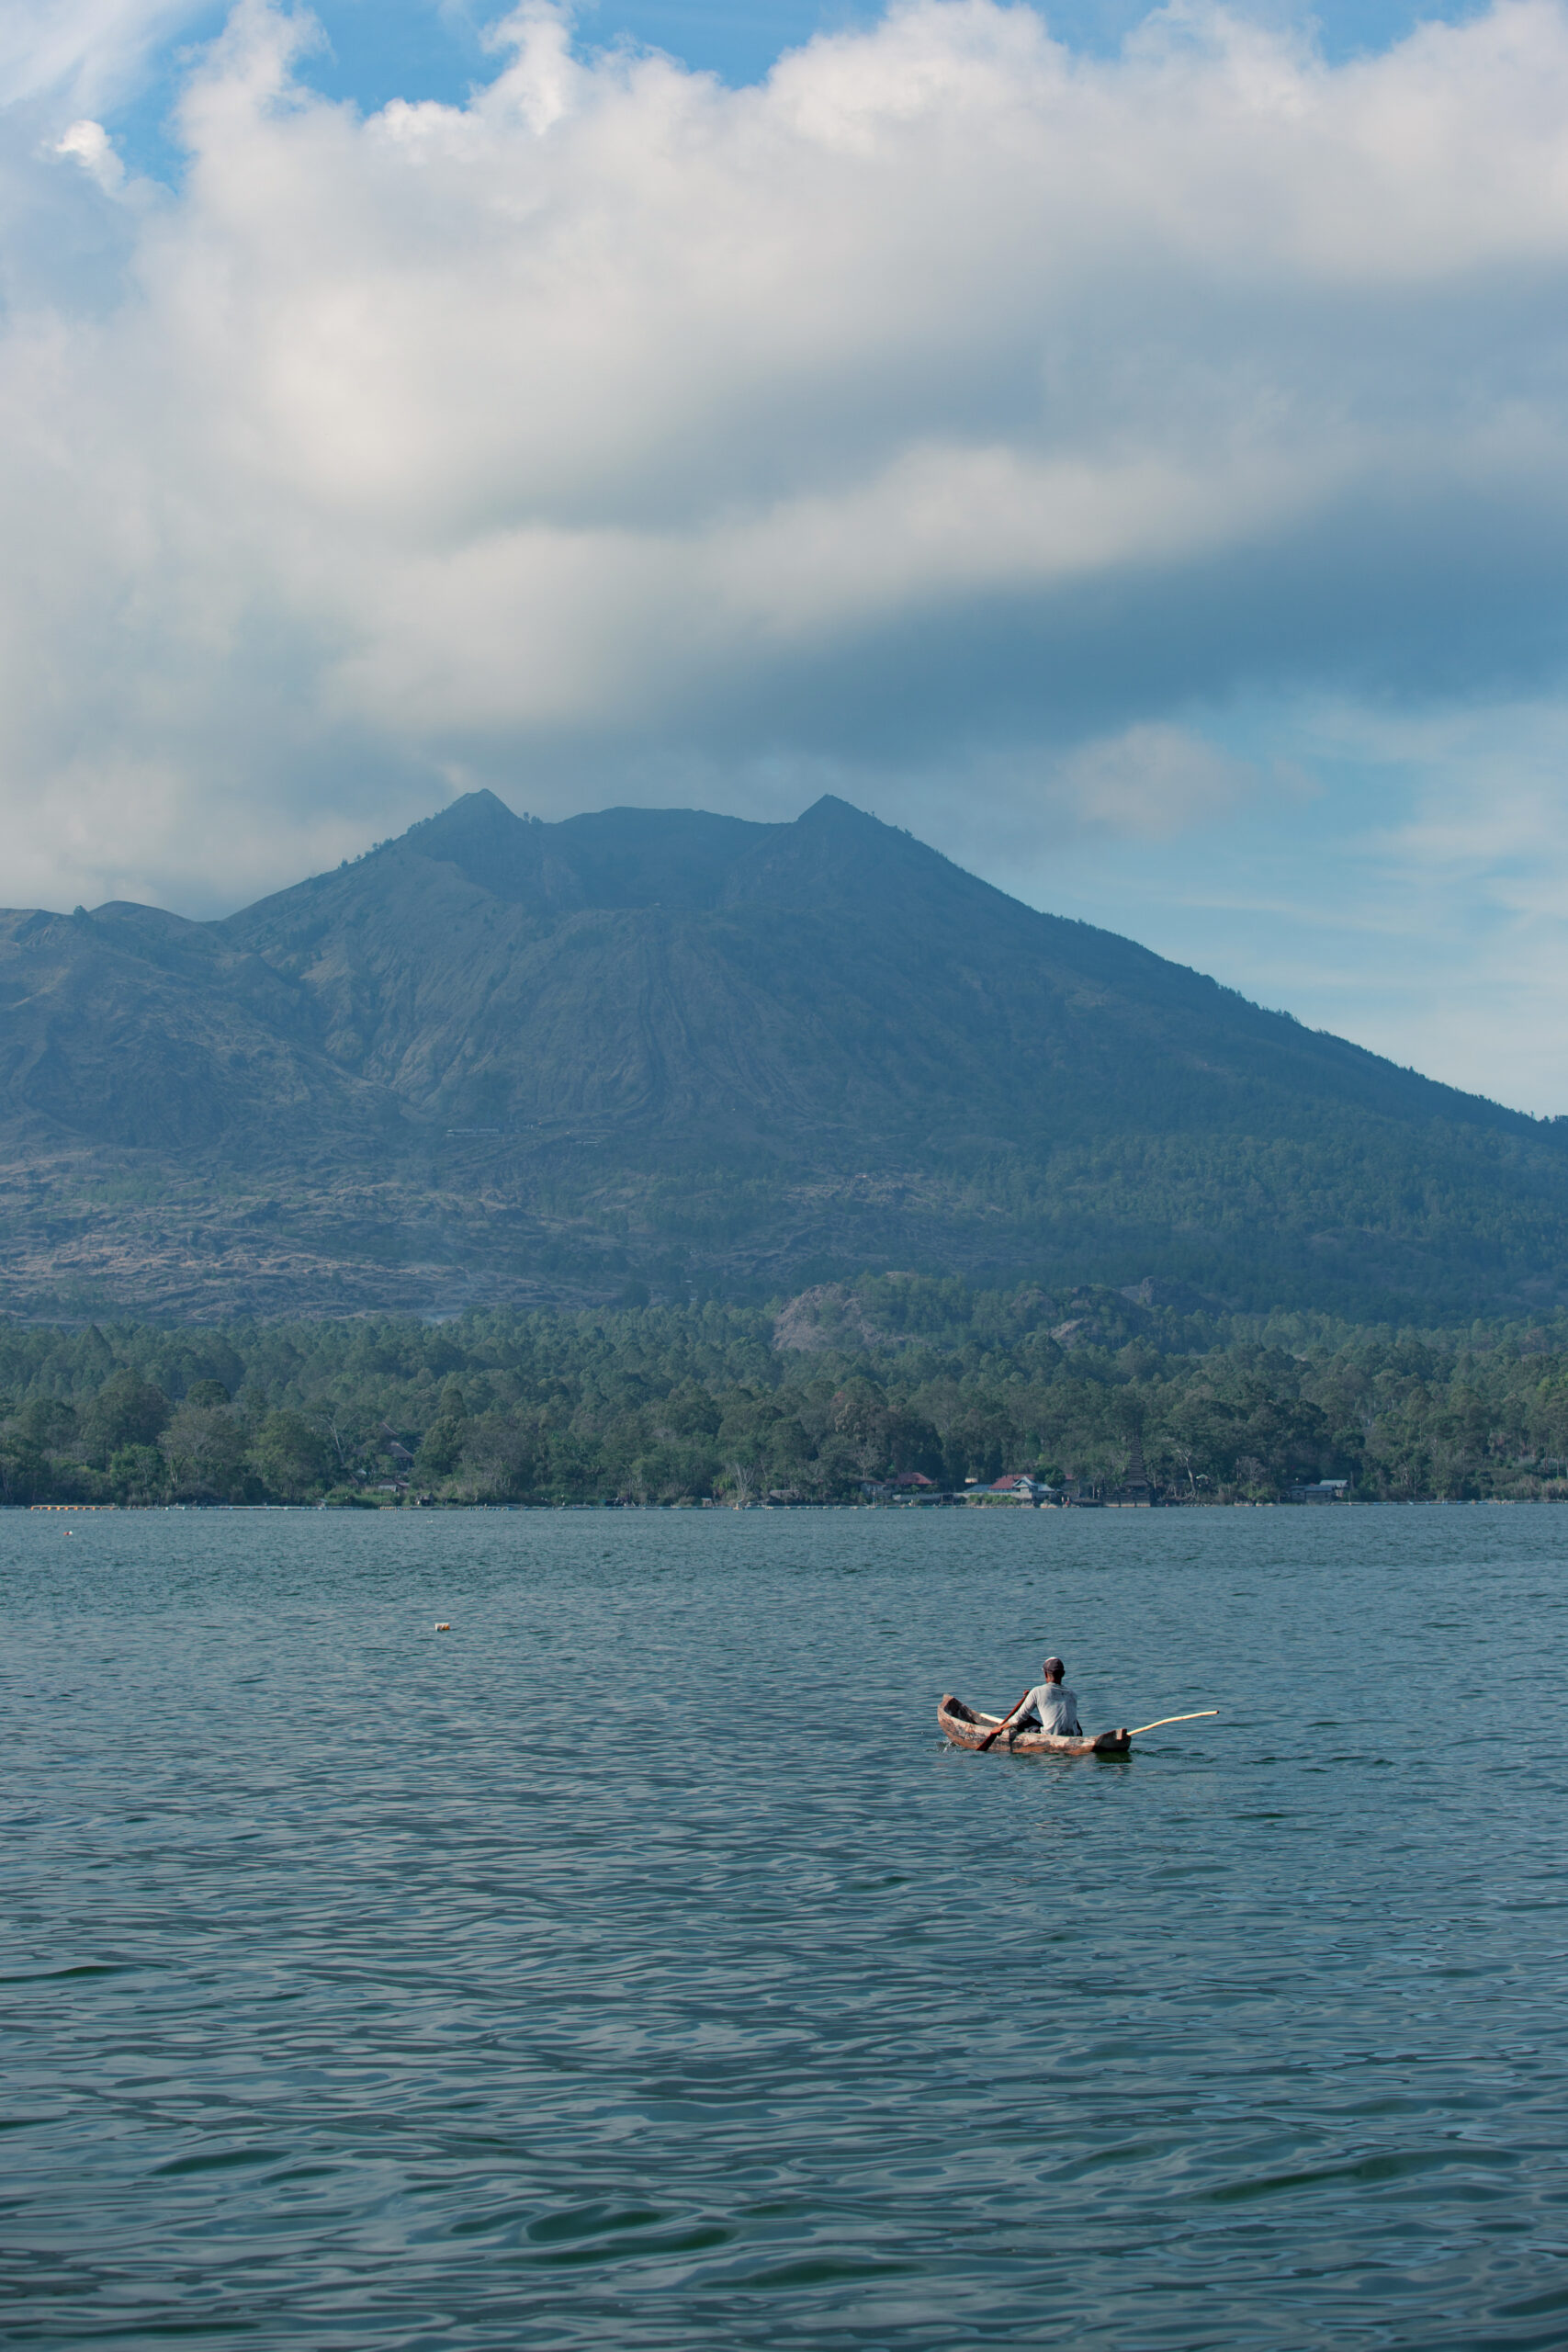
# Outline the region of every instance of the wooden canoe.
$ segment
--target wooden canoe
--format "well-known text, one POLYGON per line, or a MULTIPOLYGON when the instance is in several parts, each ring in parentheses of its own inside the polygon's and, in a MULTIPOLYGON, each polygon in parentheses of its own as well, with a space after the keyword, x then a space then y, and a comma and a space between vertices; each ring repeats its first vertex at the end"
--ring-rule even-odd
MULTIPOLYGON (((1047 1735, 1036 1728, 1010 1732, 991 1747, 990 1753, 1122 1756, 1130 1753, 1131 1735, 1124 1727, 1091 1737, 1047 1735)), ((951 1745, 975 1750, 1002 1719, 973 1709, 953 1694, 945 1694, 939 1702, 938 1722, 951 1745)))

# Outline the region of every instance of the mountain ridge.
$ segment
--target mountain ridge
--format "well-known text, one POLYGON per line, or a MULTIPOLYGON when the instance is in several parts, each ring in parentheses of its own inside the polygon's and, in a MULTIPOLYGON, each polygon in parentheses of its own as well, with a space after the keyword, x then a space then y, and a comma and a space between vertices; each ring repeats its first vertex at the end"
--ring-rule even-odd
POLYGON ((757 1295, 886 1266, 1122 1283, 1156 1273, 1240 1299, 1366 1312, 1371 1289, 1407 1310, 1506 1312, 1568 1295, 1568 1153, 1565 1132, 1312 1030, 1114 933, 1024 906, 918 841, 829 794, 788 824, 680 810, 604 809, 544 824, 479 791, 355 860, 209 923, 123 901, 73 913, 0 912, 0 1278, 14 1311, 88 1298, 200 1315, 605 1296, 623 1280, 757 1295))

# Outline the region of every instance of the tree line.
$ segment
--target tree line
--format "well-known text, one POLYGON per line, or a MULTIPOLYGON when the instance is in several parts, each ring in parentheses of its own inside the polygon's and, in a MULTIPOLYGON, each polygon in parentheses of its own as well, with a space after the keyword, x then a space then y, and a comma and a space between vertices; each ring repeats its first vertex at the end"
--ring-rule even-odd
POLYGON ((962 1282, 885 1275, 815 1295, 811 1310, 644 1304, 582 1313, 478 1313, 437 1325, 398 1317, 172 1329, 142 1324, 0 1328, 0 1502, 284 1503, 396 1507, 421 1497, 450 1504, 858 1500, 868 1486, 914 1471, 943 1491, 1022 1471, 1089 1498, 1116 1490, 1138 1450, 1161 1498, 1188 1504, 1275 1500, 1299 1481, 1343 1476, 1360 1499, 1568 1498, 1568 1321, 1435 1331, 1357 1328, 1310 1316, 1238 1317, 1213 1306, 1140 1306, 1127 1292, 970 1291, 962 1282))

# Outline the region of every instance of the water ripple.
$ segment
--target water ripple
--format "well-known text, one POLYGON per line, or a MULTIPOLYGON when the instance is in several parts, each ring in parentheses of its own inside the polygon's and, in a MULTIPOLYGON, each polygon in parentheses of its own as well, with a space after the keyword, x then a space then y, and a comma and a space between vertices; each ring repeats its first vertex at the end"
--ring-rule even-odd
POLYGON ((1562 1833, 1568 1755, 1556 1653, 1564 1608, 1555 1512, 1144 1514, 100 1514, 66 1547, 39 1517, 0 1512, 7 1753, 0 2334, 16 2346, 427 2347, 947 2347, 968 2335, 1117 2352, 1386 2352, 1386 2347, 1560 2346, 1568 2303, 1562 1833), (1047 1646, 1061 1650, 1097 1723, 1220 1702, 1222 1718, 1153 1735, 1129 1762, 978 1758, 944 1749, 932 1719, 939 1690, 1008 1698, 1047 1646))

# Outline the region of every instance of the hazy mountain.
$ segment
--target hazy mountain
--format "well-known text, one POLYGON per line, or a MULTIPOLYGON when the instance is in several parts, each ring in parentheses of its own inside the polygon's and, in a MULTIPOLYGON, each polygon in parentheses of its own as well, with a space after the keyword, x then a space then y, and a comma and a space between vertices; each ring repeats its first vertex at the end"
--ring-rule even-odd
POLYGON ((1317 1302, 1371 1315, 1530 1307, 1568 1290, 1568 1156, 1562 1130, 1450 1090, 1247 1001, 1115 935, 1028 910, 907 836, 829 797, 787 826, 684 811, 614 810, 543 825, 478 792, 360 860, 208 925, 137 906, 0 917, 0 1089, 11 1304, 74 1296, 204 1311, 602 1295, 626 1281, 760 1291, 892 1263, 1054 1281, 1184 1279, 1241 1303, 1317 1302))

